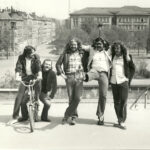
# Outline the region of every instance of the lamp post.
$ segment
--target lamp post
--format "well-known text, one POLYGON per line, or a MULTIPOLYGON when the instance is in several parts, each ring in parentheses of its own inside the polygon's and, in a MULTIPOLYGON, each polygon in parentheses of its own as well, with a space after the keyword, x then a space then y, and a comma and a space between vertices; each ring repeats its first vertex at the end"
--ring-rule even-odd
POLYGON ((103 25, 102 23, 99 23, 97 27, 98 27, 99 33, 99 37, 103 36, 101 35, 102 33, 101 32, 103 25))
POLYGON ((15 44, 14 35, 15 37, 14 31, 16 28, 16 22, 12 21, 11 24, 11 29, 12 33, 11 42, 12 40, 11 44, 11 48, 14 55, 14 68, 15 66, 15 44))

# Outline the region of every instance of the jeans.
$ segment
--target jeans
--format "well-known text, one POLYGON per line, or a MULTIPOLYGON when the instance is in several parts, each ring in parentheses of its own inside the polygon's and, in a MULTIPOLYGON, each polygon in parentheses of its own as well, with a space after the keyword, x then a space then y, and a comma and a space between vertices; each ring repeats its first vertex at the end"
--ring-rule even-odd
POLYGON ((89 81, 93 80, 97 80, 99 85, 99 99, 97 109, 96 116, 97 114, 98 118, 102 117, 104 114, 106 102, 107 93, 108 89, 108 73, 106 72, 97 72, 96 70, 92 70, 87 73, 89 81))
MULTIPOLYGON (((25 118, 26 117, 25 113, 26 115, 26 108, 23 107, 26 107, 26 97, 24 97, 26 89, 22 83, 20 83, 16 99, 15 98, 15 102, 13 112, 13 118, 16 119, 20 116, 19 115, 20 108, 21 106, 22 117, 24 117, 25 114, 25 118)), ((34 89, 35 87, 35 99, 38 100, 40 91, 41 89, 41 81, 37 81, 35 84, 34 89)))
POLYGON ((112 84, 112 90, 114 102, 114 106, 118 121, 119 122, 125 122, 127 115, 127 107, 128 91, 128 82, 126 82, 128 81, 124 82, 121 84, 112 84))
POLYGON ((20 83, 18 91, 17 96, 15 100, 13 112, 13 117, 12 115, 13 119, 17 119, 19 116, 20 107, 22 102, 23 96, 24 98, 25 89, 26 89, 23 84, 20 83))
POLYGON ((41 119, 46 120, 48 119, 48 110, 49 110, 51 105, 50 104, 46 102, 48 100, 47 95, 46 93, 41 92, 40 97, 41 102, 44 104, 41 116, 41 119))
POLYGON ((69 99, 69 105, 67 109, 66 108, 65 116, 66 118, 71 117, 78 117, 77 108, 79 103, 81 99, 83 87, 83 81, 81 80, 76 79, 74 74, 70 74, 72 75, 67 75, 66 83, 67 91, 69 99))

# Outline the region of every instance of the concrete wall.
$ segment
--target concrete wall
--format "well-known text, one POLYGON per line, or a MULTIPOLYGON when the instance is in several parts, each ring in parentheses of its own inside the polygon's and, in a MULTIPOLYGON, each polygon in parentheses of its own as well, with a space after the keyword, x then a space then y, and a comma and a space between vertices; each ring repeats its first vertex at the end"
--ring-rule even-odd
MULTIPOLYGON (((83 89, 82 100, 82 102, 97 102, 98 100, 99 93, 98 90, 98 85, 85 85, 83 89)), ((68 97, 66 87, 65 85, 59 85, 57 91, 56 95, 55 96, 55 100, 54 98, 53 102, 68 102, 68 97)), ((15 100, 16 95, 17 93, 17 89, 0 89, 0 100, 15 100)), ((146 88, 142 86, 132 86, 129 91, 129 98, 128 102, 133 102, 146 88)), ((107 98, 108 99, 107 102, 113 102, 112 92, 111 91, 111 87, 109 87, 107 98)), ((144 95, 140 98, 139 102, 144 102, 144 95)), ((150 92, 148 92, 148 103, 150 102, 149 98, 150 92)))

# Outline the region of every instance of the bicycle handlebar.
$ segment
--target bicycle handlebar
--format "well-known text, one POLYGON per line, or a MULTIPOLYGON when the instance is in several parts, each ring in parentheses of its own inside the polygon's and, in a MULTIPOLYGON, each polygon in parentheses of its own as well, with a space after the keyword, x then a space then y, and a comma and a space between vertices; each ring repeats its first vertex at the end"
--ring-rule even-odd
POLYGON ((38 79, 34 79, 36 80, 31 80, 30 79, 29 84, 25 84, 25 82, 21 80, 20 82, 26 87, 33 86, 34 86, 38 79), (33 84, 30 84, 31 83, 33 84))

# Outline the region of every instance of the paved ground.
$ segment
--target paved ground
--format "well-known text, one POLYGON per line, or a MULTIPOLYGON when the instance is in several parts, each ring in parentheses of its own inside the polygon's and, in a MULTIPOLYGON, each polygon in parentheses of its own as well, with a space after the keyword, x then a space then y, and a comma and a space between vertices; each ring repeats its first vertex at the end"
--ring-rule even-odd
MULTIPOLYGON (((28 122, 23 123, 19 124, 19 123, 12 126, 6 126, 5 124, 10 118, 12 112, 13 102, 11 101, 0 101, 0 149, 5 150, 5 149, 35 150, 70 150, 87 150, 110 149, 150 149, 150 116, 150 106, 148 105, 147 109, 144 109, 143 105, 139 105, 138 109, 130 110, 128 109, 127 130, 122 130, 118 128, 113 127, 113 123, 116 121, 116 117, 114 111, 112 103, 108 103, 106 107, 105 118, 105 126, 100 126, 96 125, 97 119, 95 113, 97 105, 96 103, 81 103, 79 106, 79 115, 78 124, 74 126, 66 125, 61 125, 61 121, 64 112, 67 106, 67 103, 53 103, 49 114, 52 121, 51 123, 47 123, 41 122, 36 123, 36 128, 34 133, 30 133, 29 126, 28 122)), ((42 103, 39 111, 41 112, 42 103)))

